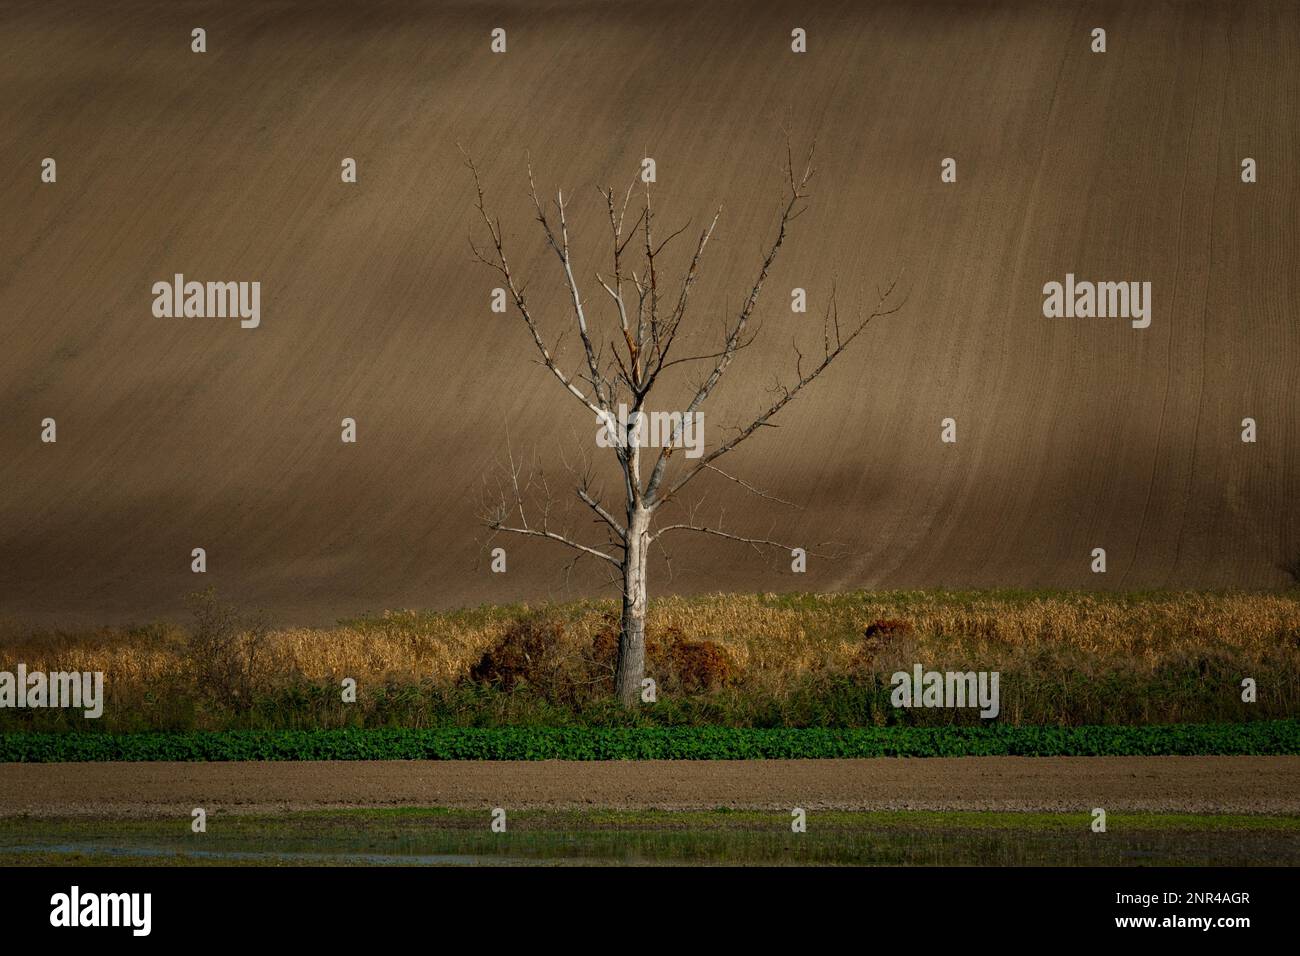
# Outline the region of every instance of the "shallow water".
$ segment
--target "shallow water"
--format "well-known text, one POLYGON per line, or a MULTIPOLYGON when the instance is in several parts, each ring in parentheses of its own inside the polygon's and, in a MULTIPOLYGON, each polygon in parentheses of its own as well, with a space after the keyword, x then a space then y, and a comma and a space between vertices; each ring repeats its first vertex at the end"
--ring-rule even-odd
POLYGON ((221 833, 218 825, 205 834, 160 839, 157 833, 104 834, 96 837, 13 839, 0 844, 4 855, 34 861, 69 855, 110 863, 132 858, 166 863, 227 864, 506 866, 557 865, 1066 865, 1292 865, 1300 863, 1300 833, 1282 831, 1167 832, 1163 831, 1093 832, 955 829, 862 831, 830 829, 799 834, 752 828, 673 829, 521 830, 504 833, 432 825, 413 833, 326 829, 309 835, 290 824, 252 832, 221 833))

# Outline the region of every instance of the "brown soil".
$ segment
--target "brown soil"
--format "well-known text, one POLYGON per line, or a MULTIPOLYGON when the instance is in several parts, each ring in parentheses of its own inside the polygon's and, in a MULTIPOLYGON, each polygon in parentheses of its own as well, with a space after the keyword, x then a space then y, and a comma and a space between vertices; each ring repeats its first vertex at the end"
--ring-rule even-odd
POLYGON ((1079 811, 1100 807, 1115 811, 1300 813, 1300 757, 1018 758, 962 758, 837 760, 582 762, 400 762, 12 764, 0 766, 0 814, 133 816, 173 814, 201 806, 212 812, 256 813, 292 809, 394 806, 671 809, 752 808, 1079 811))
MULTIPOLYGON (((842 309, 903 266, 911 299, 731 461, 733 471, 795 510, 707 477, 699 485, 741 530, 780 540, 836 542, 844 561, 812 560, 803 576, 727 541, 681 541, 655 591, 749 591, 947 584, 1080 587, 1271 586, 1286 580, 1275 564, 1300 538, 1300 329, 1293 310, 1300 224, 1296 178, 1299 5, 1112 2, 1095 18, 1076 4, 669 2, 219 4, 203 10, 209 53, 189 52, 193 10, 180 5, 78 1, 6 8, 0 113, 5 255, 0 260, 0 618, 94 624, 179 612, 194 546, 208 549, 208 583, 229 597, 307 624, 369 609, 492 603, 598 591, 599 570, 564 587, 565 553, 514 541, 507 575, 491 574, 479 556, 479 492, 509 433, 517 456, 537 450, 551 470, 574 433, 594 444, 595 422, 538 367, 521 321, 488 311, 496 276, 470 262, 471 189, 455 142, 475 155, 549 342, 559 336, 566 294, 526 204, 526 150, 543 189, 565 186, 579 270, 594 310, 603 294, 591 277, 607 256, 597 185, 628 183, 647 153, 658 161, 657 220, 665 231, 724 202, 726 208, 693 300, 709 333, 750 286, 779 192, 780 129, 789 112, 798 139, 819 139, 812 208, 796 222, 760 305, 763 331, 707 410, 706 438, 766 404, 773 374, 794 374, 793 337, 809 356, 822 346, 818 311, 837 275, 842 309), (247 331, 228 319, 154 319, 150 284, 179 272, 194 280, 261 280, 262 327, 247 331), (1070 272, 1085 280, 1151 280, 1154 318, 1145 331, 1121 319, 1044 319, 1042 285, 1070 272), (1089 30, 1104 20, 1110 52, 1090 53, 1089 30), (508 27, 509 53, 489 53, 489 29, 508 27), (791 315, 791 288, 809 290, 809 315, 791 315), (1109 552, 1108 574, 1089 573, 1090 549, 1109 552), (808 29, 808 54, 788 50, 794 25, 808 29), (58 183, 38 182, 43 156, 57 158, 58 183), (339 182, 343 157, 359 160, 359 183, 339 182), (43 417, 58 419, 58 444, 38 441, 43 417), (1241 184, 1240 159, 1258 160, 1259 183, 1241 184), (941 418, 957 419, 958 444, 939 442, 941 418), (1238 440, 1244 416, 1259 421, 1258 444, 1238 440), (338 440, 343 417, 358 420, 358 444, 338 440), (940 161, 958 159, 958 183, 940 183, 940 161)), ((680 375, 663 401, 681 399, 693 377, 680 375)))

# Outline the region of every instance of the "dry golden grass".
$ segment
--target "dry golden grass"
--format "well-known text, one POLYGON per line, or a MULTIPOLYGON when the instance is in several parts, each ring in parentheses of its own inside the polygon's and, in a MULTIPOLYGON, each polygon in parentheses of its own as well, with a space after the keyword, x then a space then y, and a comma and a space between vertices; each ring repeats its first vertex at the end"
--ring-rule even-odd
MULTIPOLYGON (((1176 593, 1134 596, 957 592, 895 592, 879 594, 799 595, 731 595, 664 599, 652 604, 649 626, 651 633, 674 629, 690 640, 720 644, 746 682, 770 690, 810 674, 865 668, 881 672, 910 668, 913 663, 1011 670, 1049 658, 1087 669, 1147 670, 1230 654, 1237 662, 1295 666, 1300 657, 1300 597, 1283 594, 1176 593), (907 621, 912 630, 869 647, 862 633, 879 618, 907 621)), ((259 683, 269 686, 299 680, 318 681, 349 676, 361 681, 430 681, 444 685, 465 679, 471 667, 520 615, 535 610, 522 606, 450 612, 388 612, 328 628, 273 628, 258 665, 259 683)), ((179 626, 158 625, 137 629, 103 629, 85 633, 13 635, 2 641, 6 667, 23 660, 31 670, 103 670, 116 685, 155 685, 185 672, 188 636, 179 626)), ((565 620, 564 639, 579 654, 608 623, 614 602, 587 602, 548 609, 565 620)))

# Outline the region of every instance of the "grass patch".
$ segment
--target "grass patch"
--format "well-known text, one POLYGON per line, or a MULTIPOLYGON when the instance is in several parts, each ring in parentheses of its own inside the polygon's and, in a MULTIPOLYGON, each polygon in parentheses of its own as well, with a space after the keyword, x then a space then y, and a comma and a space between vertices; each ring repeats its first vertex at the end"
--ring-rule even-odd
MULTIPOLYGON (((428 832, 429 828, 483 830, 488 818, 485 810, 438 807, 380 807, 291 811, 275 815, 213 814, 208 821, 226 837, 244 837, 277 830, 344 835, 368 831, 392 834, 428 832)), ((782 810, 684 810, 596 808, 579 810, 519 809, 509 813, 510 829, 569 833, 599 829, 638 830, 787 830, 790 814, 782 810)), ((885 830, 947 831, 951 830, 1088 831, 1092 818, 1087 812, 923 811, 868 811, 810 810, 806 818, 819 829, 870 832, 885 830)), ((0 818, 0 845, 23 840, 53 841, 105 836, 160 839, 174 836, 189 825, 187 820, 153 819, 19 816, 0 818)), ((1127 831, 1157 832, 1284 831, 1300 833, 1300 815, 1116 812, 1107 816, 1108 832, 1127 831)))
POLYGON ((0 635, 0 669, 105 672, 105 716, 92 722, 69 710, 0 710, 0 731, 113 733, 367 728, 636 727, 848 728, 977 726, 976 713, 941 709, 897 710, 890 703, 890 676, 920 663, 928 669, 1000 672, 1001 724, 1051 727, 1244 722, 1300 715, 1300 593, 967 591, 929 590, 822 594, 716 595, 653 601, 649 613, 650 674, 658 685, 658 703, 629 714, 610 701, 617 623, 614 601, 484 607, 447 612, 393 611, 318 628, 278 628, 217 603, 198 601, 193 623, 55 633, 12 631, 0 635), (343 702, 340 683, 347 677, 357 682, 356 702, 343 702), (1241 701, 1241 681, 1256 680, 1258 701, 1241 701))
POLYGON ((1300 861, 1300 817, 1205 814, 1110 814, 1105 837, 1092 833, 1087 813, 891 812, 809 811, 807 833, 793 834, 786 811, 524 810, 512 812, 507 833, 490 833, 486 809, 384 808, 297 812, 250 816, 213 814, 204 835, 190 833, 188 816, 152 819, 0 818, 0 863, 7 865, 491 865, 568 864, 875 865, 1294 865, 1300 861))

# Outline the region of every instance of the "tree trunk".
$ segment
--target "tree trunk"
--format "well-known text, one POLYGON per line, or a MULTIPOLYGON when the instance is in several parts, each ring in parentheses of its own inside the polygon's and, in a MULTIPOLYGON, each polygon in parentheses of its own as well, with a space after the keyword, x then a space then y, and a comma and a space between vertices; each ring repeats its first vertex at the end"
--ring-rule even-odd
POLYGON ((615 683, 616 694, 623 705, 630 708, 638 705, 645 673, 645 628, 647 604, 646 581, 646 559, 648 544, 649 513, 640 509, 629 509, 625 559, 623 565, 623 611, 615 683))

